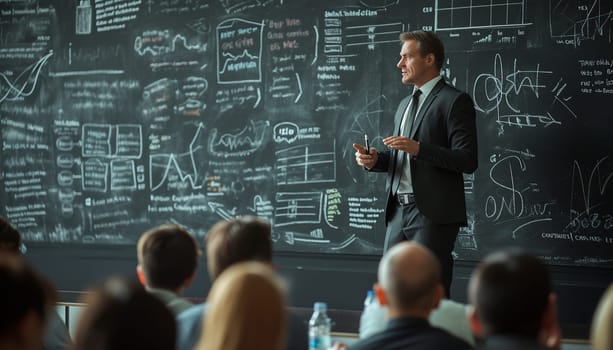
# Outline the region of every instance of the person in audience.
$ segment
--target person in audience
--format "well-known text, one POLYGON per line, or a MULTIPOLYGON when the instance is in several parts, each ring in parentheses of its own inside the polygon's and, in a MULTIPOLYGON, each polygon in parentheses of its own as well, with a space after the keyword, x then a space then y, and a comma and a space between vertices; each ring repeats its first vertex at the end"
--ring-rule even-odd
POLYGON ((15 350, 38 350, 42 348, 46 322, 55 301, 55 292, 49 283, 37 274, 19 255, 0 252, 0 349, 15 350))
POLYGON ((613 350, 613 282, 603 295, 594 314, 591 330, 591 342, 593 350, 613 350))
MULTIPOLYGON (((263 220, 252 216, 217 222, 208 232, 206 238, 206 245, 207 267, 211 281, 214 282, 221 273, 229 267, 239 262, 256 261, 272 265, 272 252, 271 229, 270 224, 263 220)), ((178 329, 177 350, 192 350, 201 335, 203 316, 208 313, 208 302, 193 307, 177 316, 178 329)), ((287 309, 287 317, 288 321, 286 350, 306 350, 308 346, 308 331, 302 319, 287 309)))
MULTIPOLYGON (((469 309, 468 305, 464 304, 448 299, 442 299, 438 307, 432 311, 428 319, 431 325, 442 329, 474 346, 476 342, 472 331, 468 317, 469 309)), ((383 330, 387 327, 386 311, 386 307, 381 305, 378 300, 374 300, 363 312, 360 319, 359 334, 359 338, 366 338, 383 330)))
POLYGON ((440 265, 436 257, 426 248, 415 242, 404 241, 397 244, 385 253, 379 265, 378 274, 378 282, 375 286, 375 292, 381 304, 387 306, 388 326, 382 331, 347 347, 351 350, 364 350, 409 349, 472 349, 469 344, 441 329, 431 326, 428 320, 433 310, 437 308, 445 293, 440 278, 440 265))
MULTIPOLYGON (((43 350, 64 350, 71 345, 71 339, 66 326, 64 322, 51 306, 48 314, 45 334, 43 342, 43 350)), ((3 252, 18 255, 20 254, 21 241, 21 235, 6 219, 0 216, 0 254, 3 252)))
POLYGON ((115 277, 111 277, 104 282, 102 286, 87 294, 82 301, 87 305, 80 316, 77 325, 72 350, 132 350, 136 349, 159 350, 173 350, 176 342, 176 330, 175 317, 162 301, 148 292, 138 283, 115 277))
POLYGON ((545 265, 537 258, 519 250, 506 250, 489 255, 477 267, 471 276, 469 284, 469 300, 473 307, 470 313, 471 326, 476 336, 483 340, 482 349, 520 349, 524 350, 549 349, 559 349, 561 338, 559 324, 557 320, 556 297, 551 288, 550 275, 545 265))
POLYGON ((137 273, 140 281, 145 286, 146 290, 162 300, 175 316, 194 305, 182 297, 183 291, 190 286, 194 278, 200 252, 197 241, 189 232, 177 225, 162 225, 145 232, 140 238, 137 245, 138 262, 137 273))
POLYGON ((280 350, 285 347, 286 321, 286 314, 284 302, 284 293, 278 279, 274 275, 270 265, 254 261, 235 264, 224 271, 214 282, 208 297, 209 308, 204 322, 203 335, 196 348, 200 350, 280 350))

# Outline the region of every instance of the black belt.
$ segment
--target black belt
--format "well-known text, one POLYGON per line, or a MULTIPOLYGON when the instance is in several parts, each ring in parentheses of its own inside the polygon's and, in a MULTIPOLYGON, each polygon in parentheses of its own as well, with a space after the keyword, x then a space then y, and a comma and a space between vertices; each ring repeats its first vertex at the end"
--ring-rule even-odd
POLYGON ((415 200, 414 194, 412 193, 397 193, 395 197, 399 205, 406 205, 414 202, 415 200))

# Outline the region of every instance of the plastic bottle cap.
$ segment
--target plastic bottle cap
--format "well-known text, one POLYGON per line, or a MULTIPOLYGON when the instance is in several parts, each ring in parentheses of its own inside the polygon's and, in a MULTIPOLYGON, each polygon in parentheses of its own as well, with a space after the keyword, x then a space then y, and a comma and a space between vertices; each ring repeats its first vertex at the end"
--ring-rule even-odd
POLYGON ((314 310, 317 311, 326 311, 327 309, 327 304, 324 302, 315 302, 314 305, 314 310))

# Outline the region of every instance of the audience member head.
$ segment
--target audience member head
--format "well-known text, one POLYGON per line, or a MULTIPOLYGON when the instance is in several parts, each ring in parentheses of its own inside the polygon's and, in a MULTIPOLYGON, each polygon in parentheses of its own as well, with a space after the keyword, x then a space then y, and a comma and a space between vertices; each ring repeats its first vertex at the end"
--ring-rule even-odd
POLYGON ((247 261, 259 261, 270 264, 272 259, 272 251, 271 228, 270 224, 263 220, 252 216, 244 216, 246 217, 237 218, 226 221, 221 221, 214 225, 208 232, 206 239, 207 266, 211 280, 215 280, 224 270, 235 263, 247 261))
POLYGON ((4 218, 0 216, 0 251, 11 251, 9 252, 19 253, 19 249, 21 241, 20 235, 18 231, 4 218))
POLYGON ((591 328, 591 342, 593 350, 613 350, 613 285, 612 283, 603 295, 595 312, 594 315, 591 328))
POLYGON ((208 297, 210 307, 205 318, 204 324, 203 335, 197 348, 209 350, 280 350, 285 347, 286 321, 286 315, 283 289, 279 281, 274 274, 269 264, 254 261, 235 264, 224 271, 214 282, 208 297))
POLYGON ((84 301, 87 305, 79 319, 74 340, 73 350, 132 350, 137 349, 160 350, 174 349, 175 345, 176 332, 175 317, 160 300, 153 295, 145 291, 143 287, 136 283, 114 277, 105 281, 104 285, 86 296, 84 301))
POLYGON ((375 290, 382 305, 388 305, 388 317, 392 319, 400 317, 414 317, 427 318, 432 310, 436 308, 444 295, 444 290, 440 282, 440 265, 437 259, 428 249, 417 243, 405 241, 394 246, 383 256, 379 265, 378 274, 378 282, 375 286, 375 290))
POLYGON ((139 264, 137 270, 141 282, 149 287, 174 291, 178 294, 182 293, 183 289, 189 287, 194 277, 200 252, 197 242, 193 236, 180 226, 176 225, 162 225, 145 232, 138 241, 137 250, 139 264))
POLYGON ((0 348, 20 350, 40 349, 42 345, 46 319, 55 300, 55 292, 51 285, 37 274, 19 255, 0 253, 0 348))
POLYGON ((470 317, 473 330, 477 336, 486 338, 492 335, 516 336, 533 339, 540 342, 546 346, 552 346, 547 342, 556 341, 555 337, 559 336, 555 300, 555 296, 552 292, 549 273, 546 267, 538 258, 518 250, 508 250, 489 255, 477 267, 472 274, 469 285, 469 298, 473 308, 470 317))

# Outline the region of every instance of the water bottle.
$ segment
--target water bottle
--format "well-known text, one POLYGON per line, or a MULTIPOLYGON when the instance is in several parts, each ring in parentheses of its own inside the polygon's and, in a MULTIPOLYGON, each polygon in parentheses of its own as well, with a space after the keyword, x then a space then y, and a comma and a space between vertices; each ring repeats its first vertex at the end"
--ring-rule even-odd
POLYGON ((368 290, 367 293, 367 295, 364 301, 364 311, 374 300, 374 291, 372 290, 368 290))
POLYGON ((315 302, 313 314, 309 322, 309 350, 327 350, 331 345, 331 338, 330 334, 331 326, 331 322, 326 313, 327 309, 327 304, 323 302, 315 302))
POLYGON ((385 309, 381 306, 376 298, 373 290, 369 290, 364 301, 364 308, 360 317, 359 332, 359 338, 361 339, 366 338, 381 331, 386 327, 387 321, 385 314, 385 309))

